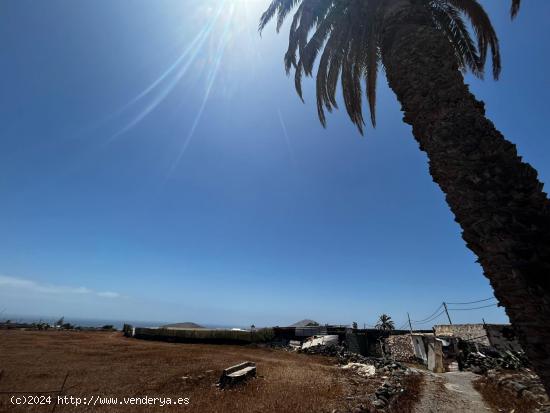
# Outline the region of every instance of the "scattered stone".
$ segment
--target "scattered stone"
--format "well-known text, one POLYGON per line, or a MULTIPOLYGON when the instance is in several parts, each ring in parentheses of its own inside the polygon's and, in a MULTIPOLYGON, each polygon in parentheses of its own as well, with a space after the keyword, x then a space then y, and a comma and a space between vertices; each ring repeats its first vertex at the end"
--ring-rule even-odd
POLYGON ((458 363, 462 370, 468 370, 478 374, 484 374, 489 370, 495 369, 516 370, 530 367, 528 359, 522 351, 499 351, 493 348, 481 345, 477 343, 473 343, 462 341, 459 344, 460 352, 458 363))
POLYGON ((391 335, 384 339, 384 346, 389 352, 392 358, 399 361, 408 362, 416 362, 417 358, 415 355, 411 336, 409 333, 404 335, 391 335))
POLYGON ((498 385, 502 390, 507 392, 518 398, 522 398, 529 401, 533 401, 540 406, 539 412, 545 412, 550 411, 550 400, 546 393, 544 388, 539 378, 535 373, 528 369, 522 369, 524 370, 506 372, 503 370, 491 370, 487 372, 487 378, 498 385))
POLYGON ((355 363, 352 362, 342 366, 341 368, 344 369, 350 369, 354 371, 359 375, 363 377, 368 377, 373 375, 377 372, 375 366, 369 364, 355 363))
POLYGON ((318 355, 333 356, 337 356, 345 350, 343 346, 330 344, 331 345, 319 345, 311 347, 303 348, 299 349, 298 352, 306 354, 318 355))
POLYGON ((373 406, 379 409, 383 408, 387 405, 386 404, 383 400, 379 399, 377 399, 372 402, 372 404, 373 406))
POLYGON ((385 380, 376 390, 374 395, 371 395, 368 401, 370 407, 366 408, 363 404, 357 406, 350 411, 364 412, 379 411, 384 411, 391 405, 393 397, 404 392, 402 380, 407 376, 414 373, 409 368, 394 359, 363 356, 359 354, 347 351, 343 346, 335 345, 320 345, 297 351, 306 354, 325 355, 335 357, 342 368, 356 371, 362 377, 375 377, 385 380))

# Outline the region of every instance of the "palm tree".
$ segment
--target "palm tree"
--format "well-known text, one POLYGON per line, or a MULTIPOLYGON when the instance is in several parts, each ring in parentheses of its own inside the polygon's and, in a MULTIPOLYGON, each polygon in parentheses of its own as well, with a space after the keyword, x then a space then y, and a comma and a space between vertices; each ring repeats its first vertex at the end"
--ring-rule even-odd
MULTIPOLYGON (((375 125, 376 80, 379 66, 383 65, 389 85, 401 103, 405 122, 412 125, 413 134, 421 150, 427 153, 431 176, 445 194, 449 206, 461 228, 466 245, 475 253, 499 300, 517 331, 522 345, 550 394, 550 203, 534 168, 523 162, 512 143, 506 140, 485 115, 484 104, 473 96, 464 82, 463 72, 469 70, 478 77, 483 77, 486 58, 490 52, 493 78, 498 78, 501 69, 498 39, 489 17, 477 0, 273 0, 261 18, 260 31, 276 15, 278 31, 288 14, 296 7, 290 29, 289 46, 284 59, 287 73, 293 68, 297 93, 302 97, 301 79, 303 75, 312 76, 316 60, 320 55, 316 73, 317 105, 320 122, 326 124, 325 111, 338 107, 335 95, 339 80, 342 87, 344 104, 353 123, 363 132, 362 89, 364 83, 372 121, 375 125), (467 20, 471 25, 474 35, 468 30, 467 20)), ((518 12, 519 0, 512 0, 512 16, 518 12)))
POLYGON ((386 331, 390 331, 395 329, 394 323, 390 316, 389 316, 385 314, 381 314, 379 318, 378 322, 375 327, 379 330, 386 331))

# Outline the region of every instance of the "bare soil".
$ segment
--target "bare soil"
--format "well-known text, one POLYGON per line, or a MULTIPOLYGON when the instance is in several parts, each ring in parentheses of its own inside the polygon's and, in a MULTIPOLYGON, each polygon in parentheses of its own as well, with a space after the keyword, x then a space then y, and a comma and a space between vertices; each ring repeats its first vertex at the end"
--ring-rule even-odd
POLYGON ((473 386, 473 382, 479 377, 472 373, 468 372, 451 372, 439 374, 423 371, 425 378, 425 387, 419 402, 415 407, 415 412, 420 413, 482 413, 495 412, 483 399, 473 386))
POLYGON ((351 411, 359 400, 365 400, 381 382, 378 378, 363 379, 336 367, 332 358, 291 353, 278 350, 238 346, 164 343, 125 338, 118 332, 8 331, 0 331, 0 412, 50 412, 53 406, 15 406, 10 403, 10 396, 15 392, 27 392, 31 395, 41 391, 59 390, 65 377, 69 373, 65 387, 64 395, 90 399, 95 396, 124 398, 135 397, 189 398, 189 404, 174 406, 127 405, 123 404, 111 405, 79 406, 57 405, 54 412, 236 412, 312 412, 351 411), (259 376, 243 386, 230 390, 219 390, 215 385, 223 369, 243 361, 256 361, 259 376))

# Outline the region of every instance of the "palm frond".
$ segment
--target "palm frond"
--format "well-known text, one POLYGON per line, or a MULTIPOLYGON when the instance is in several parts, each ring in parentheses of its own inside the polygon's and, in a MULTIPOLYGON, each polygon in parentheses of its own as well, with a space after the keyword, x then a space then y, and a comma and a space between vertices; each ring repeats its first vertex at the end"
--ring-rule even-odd
POLYGON ((268 8, 262 15, 260 19, 259 28, 260 33, 265 27, 270 20, 277 15, 277 33, 281 28, 285 18, 292 9, 300 0, 273 0, 268 7, 268 8))
POLYGON ((331 36, 327 42, 319 62, 316 82, 317 106, 319 118, 323 126, 326 127, 326 119, 324 111, 325 107, 330 113, 333 107, 337 109, 336 94, 336 90, 344 56, 344 50, 343 43, 346 38, 346 32, 339 32, 331 36))
POLYGON ((431 5, 430 9, 435 26, 445 33, 455 51, 455 55, 459 62, 459 66, 463 71, 470 69, 473 74, 481 78, 484 70, 477 48, 472 39, 464 21, 459 12, 445 1, 435 1, 431 5))
POLYGON ((488 46, 491 50, 493 71, 493 78, 498 79, 501 68, 500 54, 498 38, 489 17, 481 5, 477 0, 447 0, 447 2, 457 10, 461 12, 469 19, 474 30, 477 36, 481 69, 483 69, 486 59, 488 46))
MULTIPOLYGON (((273 0, 261 17, 259 27, 261 32, 270 20, 276 19, 276 30, 279 31, 286 17, 295 9, 290 28, 288 48, 284 58, 285 69, 288 75, 293 68, 296 92, 303 101, 302 75, 312 76, 318 59, 316 78, 317 112, 321 123, 326 128, 325 110, 330 112, 337 107, 336 91, 340 82, 344 104, 349 117, 362 134, 365 123, 363 117, 363 89, 368 103, 372 125, 376 126, 376 89, 379 66, 385 51, 381 41, 385 17, 394 13, 396 1, 388 0, 273 0)), ((498 39, 489 17, 477 0, 410 0, 410 8, 424 7, 427 18, 426 22, 445 35, 454 51, 459 68, 464 71, 469 70, 478 77, 482 77, 488 53, 491 53, 494 79, 498 78, 501 68, 498 39)), ((512 0, 512 16, 516 14, 521 0, 512 0)))
POLYGON ((376 127, 376 94, 377 76, 380 58, 379 49, 378 44, 379 46, 378 32, 375 28, 371 28, 368 32, 366 46, 367 50, 366 57, 366 93, 373 127, 376 127))

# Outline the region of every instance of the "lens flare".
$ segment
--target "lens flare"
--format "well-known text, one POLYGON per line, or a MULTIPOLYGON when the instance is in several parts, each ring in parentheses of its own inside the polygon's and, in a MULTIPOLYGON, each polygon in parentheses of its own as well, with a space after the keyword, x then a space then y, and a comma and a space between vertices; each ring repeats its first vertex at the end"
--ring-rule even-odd
MULTIPOLYGON (((227 47, 238 35, 240 39, 251 39, 257 36, 255 23, 268 0, 212 0, 202 3, 200 13, 204 19, 203 27, 193 36, 176 59, 154 80, 134 97, 117 110, 112 116, 117 117, 125 113, 135 111, 131 119, 122 127, 108 138, 104 145, 110 144, 134 128, 160 106, 182 81, 187 74, 198 72, 199 62, 208 62, 204 78, 204 90, 200 105, 188 132, 185 136, 175 159, 169 169, 168 176, 172 175, 187 149, 200 122, 216 81, 227 47)), ((252 59, 258 58, 257 53, 249 44, 240 42, 238 46, 239 58, 244 54, 252 59)))
POLYGON ((135 97, 123 106, 119 111, 120 113, 124 111, 137 103, 147 96, 155 92, 156 96, 147 105, 143 110, 121 129, 110 137, 106 144, 110 143, 134 127, 138 124, 162 103, 178 84, 193 64, 214 29, 224 10, 226 1, 223 1, 210 21, 194 38, 172 65, 153 82, 135 97))
POLYGON ((188 134, 185 139, 178 155, 170 169, 169 176, 173 173, 179 162, 183 156, 193 136, 204 111, 205 107, 210 95, 212 88, 217 76, 224 53, 224 52, 229 40, 229 33, 235 9, 234 4, 231 4, 228 17, 225 23, 224 29, 219 41, 213 64, 210 68, 207 79, 207 85, 204 96, 202 100, 201 105, 188 134))

